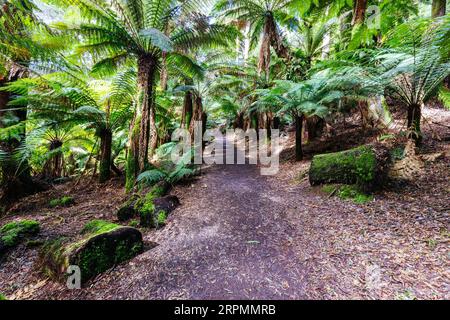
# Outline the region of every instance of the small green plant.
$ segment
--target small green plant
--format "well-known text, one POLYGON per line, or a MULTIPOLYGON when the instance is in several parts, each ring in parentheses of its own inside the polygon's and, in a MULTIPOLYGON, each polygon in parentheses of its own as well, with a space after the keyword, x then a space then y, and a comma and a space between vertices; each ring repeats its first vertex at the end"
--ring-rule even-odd
POLYGON ((358 204, 364 204, 369 202, 373 200, 373 196, 362 193, 356 186, 352 185, 344 185, 340 187, 338 195, 341 199, 347 200, 348 199, 353 201, 358 204))
POLYGON ((396 298, 398 299, 396 300, 416 300, 416 296, 415 295, 411 290, 406 290, 403 292, 398 294, 396 298))
POLYGON ((373 196, 362 193, 356 185, 342 185, 330 184, 322 186, 322 191, 330 195, 330 196, 336 194, 340 199, 347 200, 351 200, 358 204, 364 204, 374 200, 373 196))
POLYGON ((380 141, 386 141, 390 140, 395 139, 395 135, 391 134, 385 134, 381 135, 378 139, 380 141))
POLYGON ((427 243, 429 248, 432 250, 434 250, 438 244, 438 243, 439 242, 434 239, 428 239, 427 243))
POLYGON ((158 224, 160 225, 164 225, 166 223, 167 215, 165 211, 164 210, 160 210, 158 213, 157 220, 158 220, 158 224))
POLYGON ((322 191, 328 194, 332 194, 332 193, 336 192, 337 189, 339 189, 339 186, 332 184, 327 184, 322 187, 322 191))
POLYGON ((61 198, 52 199, 49 203, 50 207, 52 207, 52 208, 61 206, 62 207, 66 207, 71 205, 74 204, 74 200, 73 197, 67 196, 65 196, 61 198))
POLYGON ((111 223, 107 221, 101 220, 92 220, 85 225, 81 232, 83 234, 99 234, 111 231, 118 228, 120 226, 119 225, 111 223))
POLYGON ((0 294, 0 300, 7 300, 6 296, 1 293, 0 294))
POLYGON ((393 148, 390 152, 391 159, 394 161, 402 160, 404 157, 404 148, 400 147, 393 148))
POLYGON ((128 226, 136 228, 139 226, 139 221, 137 220, 131 220, 128 224, 128 226))

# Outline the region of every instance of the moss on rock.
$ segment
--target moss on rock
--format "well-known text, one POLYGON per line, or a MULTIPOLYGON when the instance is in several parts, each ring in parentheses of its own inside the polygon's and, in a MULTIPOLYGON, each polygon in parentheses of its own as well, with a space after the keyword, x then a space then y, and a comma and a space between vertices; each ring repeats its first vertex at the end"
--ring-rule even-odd
POLYGON ((47 245, 41 254, 44 260, 43 269, 47 274, 60 279, 64 277, 65 272, 70 265, 75 265, 79 267, 81 272, 81 280, 83 283, 95 276, 105 271, 115 265, 130 259, 139 254, 143 251, 143 244, 142 235, 137 229, 129 227, 125 227, 101 220, 95 220, 86 224, 82 231, 82 235, 81 239, 75 242, 69 242, 65 239, 56 241, 47 245))
POLYGON ((22 220, 24 221, 12 222, 6 224, 0 228, 0 256, 8 249, 13 247, 17 245, 24 239, 28 237, 34 236, 40 232, 40 226, 38 222, 33 220, 22 220))
POLYGON ((73 197, 67 196, 63 196, 65 197, 53 199, 49 202, 49 206, 53 208, 56 207, 66 207, 70 206, 75 203, 73 197))

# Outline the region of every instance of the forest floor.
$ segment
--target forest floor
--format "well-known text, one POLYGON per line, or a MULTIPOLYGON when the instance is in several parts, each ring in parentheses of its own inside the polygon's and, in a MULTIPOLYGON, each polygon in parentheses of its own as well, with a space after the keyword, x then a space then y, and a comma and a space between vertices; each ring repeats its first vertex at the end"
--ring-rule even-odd
MULTIPOLYGON (((450 142, 436 139, 435 133, 448 139, 450 131, 447 127, 438 125, 428 129, 423 153, 444 152, 444 156, 426 166, 415 182, 389 186, 375 194, 372 202, 363 205, 329 196, 317 188, 311 188, 305 175, 309 167, 309 159, 295 164, 292 160, 292 151, 283 152, 280 174, 273 176, 261 176, 259 168, 253 165, 217 165, 203 168, 200 177, 176 187, 170 192, 179 197, 181 204, 168 218, 166 226, 157 230, 142 229, 145 241, 158 243, 156 247, 106 272, 89 282, 85 289, 69 290, 63 285, 47 279, 38 272, 38 249, 20 245, 0 265, 0 292, 13 299, 415 299, 450 299, 449 244, 450 142)), ((26 198, 5 217, 0 219, 0 224, 16 219, 31 218, 41 222, 42 231, 38 238, 44 240, 63 235, 69 237, 78 233, 86 222, 95 219, 116 220, 115 212, 124 199, 123 182, 117 178, 105 186, 86 180, 58 185, 52 190, 26 198), (67 208, 48 208, 49 200, 65 194, 73 196, 76 204, 67 208)), ((349 130, 340 147, 372 141, 375 136, 367 136, 365 141, 352 141, 351 137, 364 137, 349 130)), ((450 124, 450 113, 439 110, 439 120, 445 124, 450 124)), ((428 109, 424 114, 433 117, 433 109, 428 109)))

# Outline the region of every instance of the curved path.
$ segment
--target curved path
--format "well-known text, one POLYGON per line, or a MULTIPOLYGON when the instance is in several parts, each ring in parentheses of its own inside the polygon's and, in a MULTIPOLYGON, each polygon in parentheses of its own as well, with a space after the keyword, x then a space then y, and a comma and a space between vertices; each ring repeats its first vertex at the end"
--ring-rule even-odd
POLYGON ((90 297, 103 297, 149 299, 185 298, 194 299, 265 299, 298 298, 305 297, 302 282, 305 272, 290 252, 290 235, 296 232, 295 228, 286 222, 284 206, 280 198, 275 198, 266 177, 260 175, 259 168, 253 165, 220 165, 209 167, 193 185, 181 187, 176 190, 182 204, 169 218, 166 227, 146 236, 145 240, 157 242, 159 245, 97 280, 91 289, 83 292, 90 297))

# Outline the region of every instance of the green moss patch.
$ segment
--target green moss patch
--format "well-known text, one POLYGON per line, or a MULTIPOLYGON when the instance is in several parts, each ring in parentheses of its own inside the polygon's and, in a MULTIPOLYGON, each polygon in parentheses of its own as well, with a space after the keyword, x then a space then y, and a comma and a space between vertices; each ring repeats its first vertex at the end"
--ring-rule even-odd
POLYGON ((6 296, 0 293, 0 300, 7 300, 6 296))
POLYGON ((85 225, 81 233, 82 237, 78 241, 70 242, 66 239, 59 239, 47 244, 42 250, 43 270, 46 274, 55 277, 59 279, 64 278, 65 271, 69 265, 77 265, 80 269, 83 283, 95 276, 105 271, 115 265, 130 259, 139 254, 143 251, 143 246, 142 235, 137 229, 129 227, 124 227, 102 220, 93 220, 85 225))
POLYGON ((56 207, 67 207, 72 205, 75 203, 73 197, 67 196, 63 196, 65 197, 54 199, 53 199, 49 202, 49 206, 53 208, 56 207))
POLYGON ((376 185, 378 170, 377 156, 373 147, 369 146, 362 146, 357 148, 341 152, 318 155, 313 158, 310 168, 309 177, 311 185, 330 184, 335 183, 352 185, 357 184, 360 189, 365 190, 373 189, 376 185))
POLYGON ((101 220, 95 220, 88 222, 84 227, 81 232, 82 234, 86 234, 93 235, 108 232, 116 229, 120 227, 119 225, 111 223, 107 221, 101 220))
POLYGON ((38 222, 33 220, 25 220, 17 222, 11 222, 6 224, 0 228, 0 247, 10 248, 16 246, 21 241, 25 238, 38 234, 40 230, 40 226, 38 222))
POLYGON ((355 185, 340 185, 333 184, 329 185, 325 185, 322 187, 322 191, 328 194, 337 196, 341 199, 346 200, 351 200, 358 204, 364 204, 373 201, 374 197, 372 195, 368 195, 364 193, 355 185))

